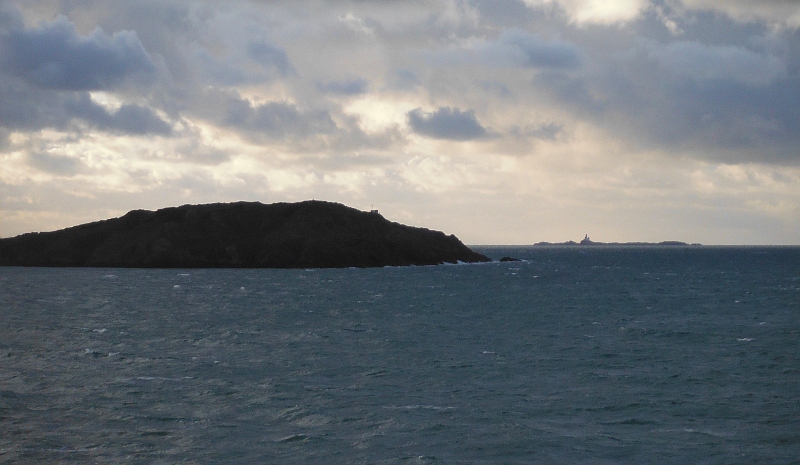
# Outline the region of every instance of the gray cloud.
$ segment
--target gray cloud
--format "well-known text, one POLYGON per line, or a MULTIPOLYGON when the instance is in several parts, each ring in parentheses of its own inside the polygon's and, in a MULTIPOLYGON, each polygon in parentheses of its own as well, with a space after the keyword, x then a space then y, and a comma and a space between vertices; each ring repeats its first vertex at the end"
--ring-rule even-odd
POLYGON ((563 131, 563 125, 554 123, 548 123, 535 126, 522 128, 518 127, 513 128, 510 132, 512 135, 529 138, 545 140, 555 140, 558 135, 563 131))
POLYGON ((285 51, 269 44, 261 42, 254 42, 247 45, 247 53, 250 58, 261 65, 266 69, 272 71, 279 76, 284 77, 297 73, 291 64, 285 51))
POLYGON ((733 163, 748 162, 796 165, 800 160, 800 48, 800 30, 771 31, 764 23, 736 23, 730 18, 705 12, 691 12, 670 16, 682 33, 675 37, 657 19, 654 12, 630 27, 637 33, 615 28, 565 29, 570 42, 580 44, 583 63, 579 68, 538 70, 532 77, 531 95, 542 98, 541 105, 567 111, 574 120, 590 122, 619 140, 641 149, 655 149, 700 159, 733 163))
POLYGON ((44 127, 59 127, 64 125, 66 119, 60 110, 59 97, 57 93, 50 91, 41 92, 35 91, 18 82, 5 82, 0 78, 0 127, 15 129, 35 130, 44 127))
MULTIPOLYGON (((11 65, 0 70, 0 126, 7 128, 68 128, 75 120, 108 132, 169 134, 169 123, 158 116, 163 110, 175 121, 195 115, 244 134, 253 142, 283 141, 319 135, 350 149, 377 143, 356 124, 346 124, 337 96, 364 95, 386 91, 402 91, 416 106, 426 99, 451 104, 427 114, 420 109, 405 114, 412 131, 438 139, 470 140, 490 135, 470 109, 479 106, 490 117, 507 105, 529 105, 535 120, 586 121, 639 146, 691 151, 697 157, 746 157, 748 149, 754 159, 792 160, 792 145, 797 143, 796 77, 800 69, 799 32, 786 29, 775 31, 752 16, 745 22, 711 12, 710 2, 660 2, 618 27, 576 25, 560 8, 528 8, 521 2, 502 3, 477 0, 454 9, 420 4, 400 14, 387 2, 327 3, 329 15, 296 15, 308 4, 291 2, 240 4, 221 15, 211 3, 197 10, 181 2, 145 2, 115 6, 79 28, 95 31, 83 36, 65 16, 26 29, 20 15, 12 6, 0 12, 3 62, 11 65), (160 81, 155 93, 111 111, 79 95, 80 91, 119 85, 132 77, 153 74, 159 57, 169 57, 164 66, 183 78, 165 87, 160 81), (247 100, 239 94, 238 86, 273 85, 277 78, 285 97, 247 100), (343 24, 373 38, 341 47, 343 24), (371 63, 362 78, 336 81, 329 76, 347 75, 355 64, 371 63), (80 57, 92 58, 93 65, 83 71, 76 67, 80 57), (381 81, 385 84, 376 89, 368 84, 381 81)), ((503 131, 510 137, 553 138, 562 132, 560 125, 509 128, 503 131)), ((75 20, 99 9, 92 0, 61 6, 75 20)), ((396 135, 378 137, 398 143, 396 135)))
POLYGON ((109 36, 99 28, 87 36, 79 36, 75 27, 66 17, 60 16, 51 23, 45 23, 34 29, 11 29, 0 36, 0 59, 6 73, 16 76, 33 85, 44 89, 67 90, 103 90, 115 87, 130 77, 152 77, 157 70, 134 31, 121 31, 109 36))
POLYGON ((84 92, 61 93, 49 90, 34 90, 26 86, 12 83, 5 89, 0 89, 0 127, 22 130, 36 130, 44 128, 51 128, 63 130, 68 129, 80 120, 91 127, 104 131, 128 134, 153 134, 168 135, 171 131, 171 126, 157 115, 149 108, 138 105, 124 104, 114 112, 110 112, 100 105, 92 101, 88 93, 84 92))
POLYGON ((159 117, 149 108, 142 106, 131 104, 124 104, 112 114, 107 127, 120 130, 125 133, 134 134, 155 134, 168 135, 171 131, 171 127, 159 117))
POLYGON ((667 71, 679 76, 683 76, 698 80, 735 80, 755 86, 764 85, 786 77, 787 72, 786 65, 774 55, 757 53, 740 46, 712 46, 693 41, 678 41, 661 46, 654 46, 651 51, 653 57, 667 71))
POLYGON ((124 103, 118 110, 110 112, 93 101, 87 91, 94 90, 111 91, 129 82, 150 83, 155 76, 156 68, 135 32, 123 31, 110 36, 98 28, 86 37, 78 34, 76 27, 63 15, 51 22, 45 22, 34 28, 24 28, 19 11, 5 6, 0 12, 0 103, 0 127, 22 130, 35 130, 46 128, 79 130, 78 122, 103 131, 128 134, 169 134, 172 128, 151 109, 144 106, 124 103))
POLYGON ((435 111, 427 113, 418 108, 407 113, 408 123, 416 133, 432 138, 459 141, 465 141, 483 138, 487 136, 487 131, 478 121, 473 110, 462 111, 456 108, 442 107, 435 111))
POLYGON ((610 103, 597 98, 592 93, 592 85, 598 84, 580 76, 574 76, 570 74, 558 71, 549 71, 536 74, 533 79, 534 86, 544 90, 553 96, 558 103, 568 105, 573 111, 577 110, 579 118, 589 115, 600 115, 610 103))
MULTIPOLYGON (((748 160, 763 163, 800 163, 800 90, 800 78, 784 76, 764 85, 755 85, 752 80, 740 79, 737 73, 710 73, 704 75, 666 72, 646 61, 638 64, 639 73, 620 75, 611 67, 598 76, 574 76, 558 72, 538 74, 534 80, 534 86, 552 96, 553 102, 566 108, 579 119, 587 120, 628 142, 645 149, 657 148, 676 153, 692 153, 694 157, 737 163, 748 160)), ((631 67, 633 63, 616 63, 620 67, 631 67)))
POLYGON ((284 140, 334 132, 338 128, 326 110, 303 111, 295 105, 287 102, 277 101, 255 104, 243 98, 237 92, 208 90, 201 95, 197 96, 191 108, 193 114, 220 125, 234 129, 255 139, 284 140))
POLYGON ((416 74, 409 70, 401 69, 402 70, 397 70, 389 74, 386 79, 388 88, 402 91, 409 91, 417 88, 422 84, 416 74))
POLYGON ((73 157, 51 154, 44 152, 35 152, 28 154, 27 160, 29 165, 39 170, 49 173, 64 176, 74 176, 83 170, 85 166, 81 161, 73 157))
POLYGON ((535 69, 573 69, 579 67, 582 62, 580 49, 576 45, 560 40, 546 40, 537 34, 518 29, 503 30, 496 38, 490 40, 472 41, 465 47, 454 49, 450 46, 446 50, 429 53, 431 65, 457 65, 466 64, 481 67, 485 66, 500 67, 515 67, 535 69))
POLYGON ((88 94, 83 93, 78 96, 67 100, 65 106, 68 114, 81 119, 93 126, 101 130, 131 134, 154 134, 167 135, 172 131, 170 125, 157 116, 150 108, 132 104, 124 104, 114 112, 110 112, 103 107, 93 102, 88 94))
POLYGON ((497 41, 487 52, 492 56, 503 56, 510 62, 526 68, 557 68, 570 69, 578 67, 581 62, 579 50, 575 45, 560 41, 546 41, 537 35, 518 30, 513 30, 503 33, 497 41))
POLYGON ((24 29, 24 19, 19 10, 15 7, 9 4, 4 3, 0 5, 0 35, 5 35, 13 31, 24 29))
POLYGON ((357 79, 325 82, 326 83, 317 82, 317 87, 321 92, 338 95, 357 95, 366 93, 368 91, 369 85, 367 81, 361 78, 357 79))
POLYGON ((192 78, 204 82, 209 82, 229 87, 233 87, 244 84, 264 83, 296 75, 296 72, 284 50, 263 42, 250 42, 238 49, 234 49, 231 53, 221 54, 215 54, 205 48, 196 49, 192 57, 198 68, 199 75, 192 78))

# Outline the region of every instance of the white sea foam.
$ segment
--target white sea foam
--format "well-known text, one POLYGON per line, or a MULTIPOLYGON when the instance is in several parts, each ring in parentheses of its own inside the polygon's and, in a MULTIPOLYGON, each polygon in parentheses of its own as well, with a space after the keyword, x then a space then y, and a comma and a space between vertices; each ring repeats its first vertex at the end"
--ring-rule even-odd
POLYGON ((453 410, 457 407, 447 406, 438 406, 426 404, 412 404, 414 405, 394 406, 385 406, 382 408, 393 410, 431 410, 438 411, 453 410))
POLYGON ((140 376, 135 378, 136 380, 149 381, 163 381, 178 382, 194 378, 189 376, 179 377, 171 377, 149 376, 140 376))

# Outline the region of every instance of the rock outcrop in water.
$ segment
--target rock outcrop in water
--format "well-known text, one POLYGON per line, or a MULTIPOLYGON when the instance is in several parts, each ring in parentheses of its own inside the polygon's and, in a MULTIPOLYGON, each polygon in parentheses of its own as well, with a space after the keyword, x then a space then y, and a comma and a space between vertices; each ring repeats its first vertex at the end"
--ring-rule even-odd
POLYGON ((490 261, 487 257, 472 251, 454 236, 427 229, 407 226, 389 221, 376 212, 364 212, 339 204, 320 201, 307 201, 296 203, 263 204, 256 202, 180 206, 153 211, 135 210, 121 217, 82 225, 48 233, 31 233, 0 240, 0 266, 130 267, 152 268, 203 267, 262 268, 321 268, 397 266, 490 261))

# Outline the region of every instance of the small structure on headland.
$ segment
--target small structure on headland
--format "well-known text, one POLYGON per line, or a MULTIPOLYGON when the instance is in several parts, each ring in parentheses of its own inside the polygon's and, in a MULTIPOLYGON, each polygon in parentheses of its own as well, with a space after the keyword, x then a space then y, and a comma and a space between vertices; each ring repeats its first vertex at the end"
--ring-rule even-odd
POLYGON ((598 242, 591 240, 587 233, 585 236, 579 243, 572 240, 558 243, 544 242, 538 242, 533 244, 536 246, 699 246, 702 244, 696 243, 689 244, 681 241, 663 241, 654 243, 652 242, 598 242))

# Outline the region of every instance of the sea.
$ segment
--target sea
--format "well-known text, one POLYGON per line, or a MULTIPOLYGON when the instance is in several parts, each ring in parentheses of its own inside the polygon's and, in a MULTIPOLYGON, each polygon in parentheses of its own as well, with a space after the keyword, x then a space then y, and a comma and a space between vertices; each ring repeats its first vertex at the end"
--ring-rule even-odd
POLYGON ((800 247, 627 246, 611 247, 535 247, 473 247, 494 259, 509 255, 522 261, 371 269, 204 269, 0 268, 0 464, 37 464, 800 464, 800 247))

